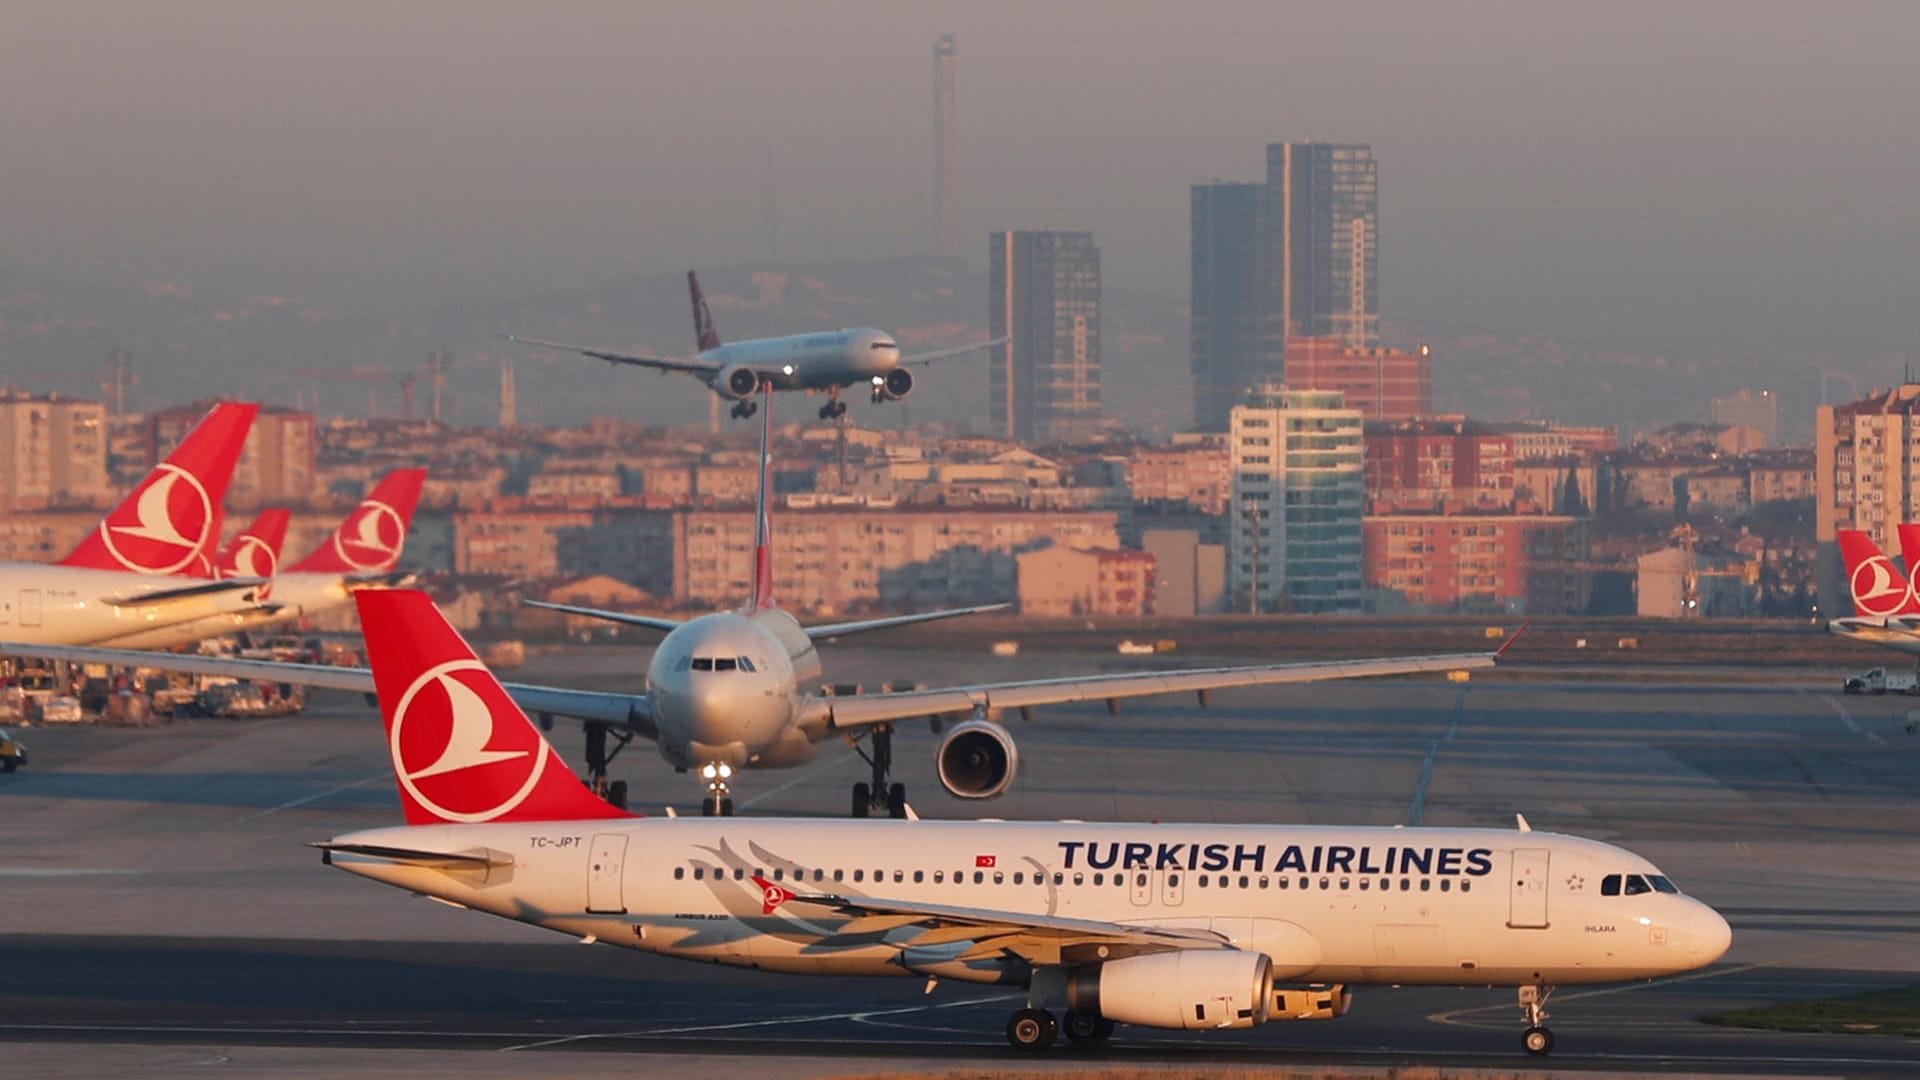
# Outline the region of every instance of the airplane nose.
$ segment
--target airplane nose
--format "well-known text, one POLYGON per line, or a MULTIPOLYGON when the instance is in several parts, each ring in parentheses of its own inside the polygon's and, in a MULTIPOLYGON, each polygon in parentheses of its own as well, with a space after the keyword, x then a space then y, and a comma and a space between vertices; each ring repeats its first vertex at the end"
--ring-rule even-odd
POLYGON ((1730 924, 1717 912, 1702 903, 1690 918, 1688 939, 1690 959, 1703 966, 1713 962, 1723 956, 1730 947, 1732 937, 1730 924))

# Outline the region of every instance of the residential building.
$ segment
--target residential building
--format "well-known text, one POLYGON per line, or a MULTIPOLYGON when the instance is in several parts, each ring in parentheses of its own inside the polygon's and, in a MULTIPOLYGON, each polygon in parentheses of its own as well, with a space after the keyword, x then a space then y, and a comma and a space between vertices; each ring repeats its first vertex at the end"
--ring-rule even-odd
POLYGON ((1816 541, 1819 552, 1818 586, 1831 614, 1840 614, 1849 595, 1837 549, 1837 529, 1863 530, 1885 551, 1898 550, 1897 524, 1920 519, 1920 415, 1920 383, 1909 382, 1889 390, 1878 390, 1861 401, 1819 408, 1816 415, 1816 541))
POLYGON ((1142 616, 1154 613, 1155 557, 1147 552, 1121 549, 1078 549, 1055 545, 1017 554, 1018 608, 1021 614, 1057 618, 1089 616, 1142 616))
POLYGON ((1341 393, 1270 387, 1233 410, 1230 443, 1233 474, 1232 504, 1229 510, 1229 591, 1237 608, 1259 612, 1350 613, 1361 611, 1364 439, 1359 410, 1347 407, 1341 393))
POLYGON ((990 413, 996 432, 1026 444, 1068 442, 1088 437, 1097 430, 1101 414, 1100 289, 1099 253, 1090 232, 1048 229, 992 232, 989 256, 992 336, 1011 339, 993 349, 990 370, 990 413))
POLYGON ((53 507, 99 507, 111 501, 113 492, 107 472, 108 431, 105 404, 56 394, 36 395, 8 388, 0 390, 0 511, 38 510, 53 507))
POLYGON ((1365 583, 1375 610, 1382 613, 1435 612, 1501 614, 1555 614, 1581 611, 1586 605, 1586 579, 1582 564, 1588 553, 1585 522, 1571 517, 1538 515, 1399 513, 1368 516, 1365 521, 1365 583))
POLYGON ((1402 422, 1432 415, 1432 369, 1430 348, 1422 345, 1410 350, 1351 346, 1341 337, 1302 337, 1290 339, 1286 345, 1286 385, 1296 389, 1337 390, 1343 392, 1349 405, 1360 410, 1366 422, 1402 422))
MULTIPOLYGON (((255 418, 228 489, 227 508, 244 512, 270 505, 303 506, 319 494, 316 487, 318 437, 314 415, 279 406, 263 406, 255 418)), ((151 467, 174 448, 215 403, 209 400, 157 411, 146 416, 145 461, 140 470, 151 467)))
POLYGON ((1369 513, 1380 514, 1411 511, 1454 513, 1470 510, 1512 511, 1515 498, 1513 437, 1458 416, 1369 424, 1365 436, 1366 485, 1369 513))
POLYGON ((1154 614, 1176 618, 1187 618, 1224 611, 1227 604, 1225 545, 1204 543, 1198 530, 1178 528, 1156 528, 1142 531, 1140 547, 1155 559, 1154 614))
POLYGON ((1162 505, 1181 505, 1209 514, 1225 514, 1231 493, 1231 459, 1226 437, 1222 435, 1177 435, 1169 446, 1139 447, 1126 461, 1127 482, 1133 502, 1162 505))

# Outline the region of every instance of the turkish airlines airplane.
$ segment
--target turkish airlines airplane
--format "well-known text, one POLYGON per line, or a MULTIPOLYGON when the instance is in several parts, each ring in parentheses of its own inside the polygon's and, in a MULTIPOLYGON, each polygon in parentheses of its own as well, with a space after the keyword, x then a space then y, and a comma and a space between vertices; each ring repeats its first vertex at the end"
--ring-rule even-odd
MULTIPOLYGON (((1837 531, 1837 539, 1847 574, 1854 616, 1830 619, 1827 627, 1831 633, 1920 656, 1920 599, 1911 581, 1864 531, 1842 529, 1837 531)), ((1898 526, 1903 552, 1909 566, 1920 553, 1920 525, 1902 524, 1898 526)))
POLYGON ((292 512, 284 508, 269 508, 264 510, 221 551, 209 576, 219 578, 249 577, 270 580, 277 574, 279 560, 292 512))
POLYGON ((916 382, 909 367, 988 349, 1008 341, 1005 337, 954 348, 903 355, 893 334, 865 327, 722 344, 694 272, 688 271, 688 281, 697 337, 697 355, 683 359, 604 350, 508 335, 516 343, 573 352, 604 361, 692 375, 707 384, 718 396, 733 402, 732 415, 737 418, 751 417, 758 407, 753 398, 763 387, 783 391, 825 392, 830 400, 819 410, 820 419, 833 419, 847 412, 839 392, 855 386, 869 386, 872 403, 907 398, 916 382))
POLYGON ((40 645, 111 643, 129 635, 258 607, 263 582, 257 579, 197 580, 176 575, 206 563, 219 542, 220 507, 258 406, 226 402, 213 407, 178 446, 64 558, 55 563, 0 563, 0 636, 40 645))
POLYGON ((1556 986, 1637 980, 1701 969, 1723 955, 1732 941, 1728 922, 1632 851, 1577 837, 1521 830, 1052 822, 864 822, 794 819, 635 819, 587 791, 424 594, 398 589, 357 595, 406 825, 355 832, 318 844, 328 865, 418 894, 574 936, 678 958, 798 974, 900 976, 1026 988, 1027 1000, 1005 1026, 1014 1047, 1044 1050, 1063 1028, 1070 1041, 1104 1041, 1118 1023, 1186 1030, 1242 1029, 1272 1021, 1334 1018, 1348 1011, 1351 985, 1518 986, 1526 1049, 1537 1056, 1554 1048, 1544 1005, 1556 986))
MULTIPOLYGON (((148 630, 111 640, 108 646, 127 649, 162 649, 224 635, 270 629, 347 605, 357 589, 390 587, 408 576, 394 574, 427 473, 423 468, 390 471, 319 548, 285 572, 278 571, 278 554, 288 524, 282 517, 270 542, 251 531, 239 535, 229 550, 234 572, 265 580, 259 592, 261 603, 247 610, 222 613, 199 620, 148 630)), ((273 515, 287 512, 268 510, 253 528, 273 527, 273 515)), ((221 576, 232 576, 223 564, 221 576)))
MULTIPOLYGON (((816 641, 1006 607, 999 605, 805 626, 774 603, 769 538, 771 399, 768 393, 761 437, 761 473, 752 597, 740 608, 683 621, 530 601, 535 606, 667 633, 650 658, 645 692, 635 695, 510 683, 515 700, 548 723, 553 715, 574 718, 586 724, 588 780, 619 806, 626 802, 626 785, 606 780, 611 759, 634 738, 650 739, 676 771, 696 771, 707 788, 703 812, 723 816, 733 812, 732 784, 738 770, 789 768, 812 760, 823 742, 845 739, 868 761, 872 779, 852 785, 851 814, 862 818, 879 809, 896 818, 907 817, 906 786, 891 779, 894 725, 905 720, 933 717, 944 732, 935 753, 937 776, 947 793, 963 799, 989 799, 1004 793, 1017 777, 1018 746, 999 718, 1008 709, 1025 716, 1044 705, 1104 700, 1114 712, 1120 699, 1171 693, 1194 693, 1204 705, 1209 692, 1220 689, 1491 667, 1507 646, 1491 652, 1094 675, 972 684, 869 696, 834 696, 811 692, 823 676, 816 641)), ((370 692, 374 681, 367 670, 221 658, 127 654, 111 650, 22 646, 21 655, 125 665, 370 692)))

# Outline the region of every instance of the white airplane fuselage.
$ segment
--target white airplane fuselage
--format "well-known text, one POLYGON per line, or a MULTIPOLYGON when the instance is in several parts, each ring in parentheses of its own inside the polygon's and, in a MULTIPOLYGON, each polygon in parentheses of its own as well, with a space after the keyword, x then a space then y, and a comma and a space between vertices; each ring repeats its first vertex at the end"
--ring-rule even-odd
POLYGON ((101 642, 116 648, 162 649, 242 632, 271 629, 348 605, 353 599, 345 578, 337 573, 289 572, 274 576, 260 598, 262 604, 163 627, 141 629, 101 642))
POLYGON ((880 385, 900 364, 900 350, 894 337, 881 329, 855 328, 828 332, 759 339, 724 344, 699 354, 699 359, 720 363, 724 371, 737 365, 762 373, 775 389, 822 391, 858 385, 880 385))
POLYGON ((1853 617, 1831 620, 1828 627, 1831 633, 1912 655, 1920 656, 1920 632, 1900 626, 1888 625, 1887 620, 1868 617, 1853 617))
POLYGON ((0 564, 0 636, 10 640, 52 645, 94 645, 115 642, 124 637, 227 615, 256 607, 252 589, 238 589, 141 605, 139 596, 176 590, 192 582, 181 577, 35 563, 0 564))
POLYGON ((655 649, 647 673, 647 688, 660 754, 680 769, 722 763, 735 769, 788 767, 812 759, 817 749, 796 727, 802 686, 818 679, 822 671, 814 645, 791 615, 774 607, 754 612, 721 612, 694 618, 668 633, 655 649))
POLYGON ((1646 859, 1610 845, 1565 835, 1504 830, 1054 823, 900 822, 685 818, 402 827, 359 831, 333 843, 488 855, 499 862, 483 869, 440 869, 335 851, 331 865, 404 889, 580 937, 680 958, 807 974, 937 976, 975 982, 1024 984, 1027 967, 990 949, 963 960, 969 940, 915 947, 918 919, 868 919, 863 929, 824 905, 771 899, 754 877, 794 894, 819 894, 1136 926, 1211 930, 1239 949, 1268 953, 1276 982, 1460 985, 1578 984, 1640 979, 1698 969, 1721 957, 1731 941, 1726 921, 1704 903, 1672 890, 1623 895, 1624 876, 1660 874, 1646 859))

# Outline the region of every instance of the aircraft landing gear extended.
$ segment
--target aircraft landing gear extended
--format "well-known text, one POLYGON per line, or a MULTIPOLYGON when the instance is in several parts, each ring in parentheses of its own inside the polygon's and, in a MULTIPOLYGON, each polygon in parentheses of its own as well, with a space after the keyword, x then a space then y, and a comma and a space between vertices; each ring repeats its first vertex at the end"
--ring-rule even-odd
MULTIPOLYGON (((612 731, 607 724, 588 723, 585 728, 587 783, 593 792, 620 810, 627 808, 628 788, 626 781, 609 781, 608 770, 611 760, 633 739, 630 732, 612 731), (610 752, 607 745, 610 738, 616 742, 610 752)), ((551 717, 542 716, 542 727, 550 731, 551 717)))
POLYGON ((839 387, 828 390, 829 400, 818 410, 818 415, 821 420, 831 421, 845 415, 847 411, 847 405, 838 399, 839 387))
POLYGON ((870 729, 871 753, 854 743, 854 750, 867 761, 871 768, 871 782, 857 782, 852 787, 852 816, 858 818, 870 817, 873 810, 885 809, 889 818, 903 819, 907 817, 906 789, 903 784, 889 781, 892 760, 891 743, 893 729, 891 724, 878 724, 870 729))
POLYGON ((758 411, 758 403, 752 400, 744 400, 735 403, 730 411, 731 416, 738 419, 750 418, 758 411))
POLYGON ((1095 1013, 1069 1010, 1062 1019, 1061 1030, 1069 1042, 1098 1044, 1110 1038, 1115 1030, 1114 1022, 1095 1013))
POLYGON ((1009 1020, 1006 1029, 1006 1035, 1010 1044, 1018 1049, 1026 1051, 1041 1051, 1053 1046, 1059 1032, 1059 1025, 1052 1013, 1042 1009, 1029 1007, 1016 1011, 1009 1020))
POLYGON ((1523 985, 1518 988, 1518 1001, 1528 1026, 1523 1035, 1523 1045, 1530 1055, 1541 1057, 1549 1055, 1554 1047, 1554 1038, 1551 1031, 1543 1025, 1548 1016, 1544 1006, 1555 987, 1543 985, 1523 985))
POLYGON ((726 763, 710 763, 701 766, 701 775, 708 787, 702 810, 703 816, 734 816, 734 804, 730 794, 729 782, 734 770, 726 763))

